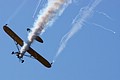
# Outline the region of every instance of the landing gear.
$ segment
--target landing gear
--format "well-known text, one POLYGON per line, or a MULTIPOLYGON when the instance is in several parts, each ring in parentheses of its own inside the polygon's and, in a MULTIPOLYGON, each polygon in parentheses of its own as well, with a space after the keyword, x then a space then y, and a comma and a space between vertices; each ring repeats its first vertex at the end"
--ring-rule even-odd
POLYGON ((13 52, 10 54, 14 54, 14 50, 13 52))
POLYGON ((23 61, 25 60, 21 60, 21 63, 25 62, 23 61))
POLYGON ((18 52, 14 52, 14 51, 10 54, 14 55, 12 54, 16 54, 17 57, 22 64, 24 61, 22 58, 23 58, 23 55, 18 52))

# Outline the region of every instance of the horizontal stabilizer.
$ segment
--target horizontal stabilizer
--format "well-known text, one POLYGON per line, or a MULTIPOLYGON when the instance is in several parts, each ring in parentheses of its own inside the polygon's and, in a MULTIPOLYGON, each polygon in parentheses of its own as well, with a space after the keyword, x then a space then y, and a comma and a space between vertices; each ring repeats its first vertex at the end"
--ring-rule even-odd
POLYGON ((43 43, 43 41, 38 35, 35 39, 39 42, 43 43))
MULTIPOLYGON (((35 39, 39 42, 43 43, 43 41, 38 35, 35 39)), ((28 30, 26 31, 31 32, 31 29, 29 28, 26 29, 28 30)))

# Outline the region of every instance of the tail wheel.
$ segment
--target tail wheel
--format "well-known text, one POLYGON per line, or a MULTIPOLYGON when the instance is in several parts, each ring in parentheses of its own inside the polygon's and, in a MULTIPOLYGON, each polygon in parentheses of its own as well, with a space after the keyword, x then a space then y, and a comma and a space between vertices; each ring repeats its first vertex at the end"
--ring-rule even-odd
POLYGON ((22 64, 24 61, 25 60, 22 60, 22 64))

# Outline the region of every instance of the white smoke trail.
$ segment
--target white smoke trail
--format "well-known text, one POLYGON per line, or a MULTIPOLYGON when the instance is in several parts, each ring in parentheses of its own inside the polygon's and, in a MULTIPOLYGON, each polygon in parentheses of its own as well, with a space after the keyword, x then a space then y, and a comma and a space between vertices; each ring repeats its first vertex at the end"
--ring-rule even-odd
POLYGON ((113 19, 109 16, 109 15, 104 12, 96 11, 98 13, 103 15, 107 18, 111 20, 113 19))
POLYGON ((20 51, 20 53, 23 53, 24 54, 26 50, 28 50, 29 47, 36 37, 37 36, 43 31, 44 28, 45 30, 46 26, 49 26, 47 25, 52 24, 54 21, 56 16, 61 15, 58 13, 61 13, 61 10, 64 10, 66 5, 67 4, 69 3, 66 3, 72 1, 70 0, 49 0, 48 3, 45 8, 41 11, 40 12, 37 19, 34 24, 32 30, 28 35, 28 40, 26 44, 25 42, 20 51))
POLYGON ((116 32, 110 29, 104 27, 104 26, 94 23, 92 23, 92 24, 101 28, 105 30, 113 33, 114 35, 116 32))
POLYGON ((10 22, 19 12, 27 2, 29 0, 24 0, 20 5, 15 11, 11 16, 10 14, 10 16, 6 22, 7 24, 10 23, 10 22))
POLYGON ((34 18, 38 8, 41 4, 41 0, 39 0, 39 1, 33 14, 33 18, 34 18))
POLYGON ((81 29, 84 24, 85 21, 91 16, 94 11, 95 7, 103 0, 95 0, 92 4, 80 9, 79 13, 76 17, 72 24, 73 24, 73 26, 71 30, 62 38, 62 41, 56 55, 54 59, 53 60, 53 64, 57 58, 61 52, 62 52, 66 45, 66 44, 70 38, 72 38, 73 35, 81 29))

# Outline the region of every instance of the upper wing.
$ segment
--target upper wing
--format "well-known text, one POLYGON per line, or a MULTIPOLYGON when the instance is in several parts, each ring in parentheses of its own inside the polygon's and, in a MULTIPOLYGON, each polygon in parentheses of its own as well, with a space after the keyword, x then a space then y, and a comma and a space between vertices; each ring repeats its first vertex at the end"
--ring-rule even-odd
MULTIPOLYGON (((51 67, 51 64, 44 58, 40 55, 34 50, 30 47, 29 50, 26 51, 30 54, 36 59, 40 62, 45 66, 49 68, 51 67)), ((23 40, 16 34, 6 25, 4 26, 3 27, 4 31, 14 40, 21 46, 23 46, 23 40)))
POLYGON ((23 46, 23 40, 16 34, 6 25, 4 26, 3 27, 4 31, 15 41, 21 46, 23 46))

